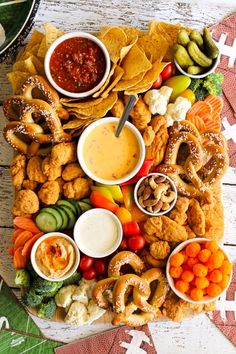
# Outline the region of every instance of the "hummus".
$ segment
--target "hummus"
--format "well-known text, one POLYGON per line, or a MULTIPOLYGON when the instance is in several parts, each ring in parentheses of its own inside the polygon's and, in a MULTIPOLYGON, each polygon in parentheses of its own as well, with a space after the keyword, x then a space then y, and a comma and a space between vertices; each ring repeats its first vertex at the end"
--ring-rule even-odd
POLYGON ((64 238, 59 236, 53 236, 47 238, 40 243, 36 251, 35 256, 35 260, 38 267, 41 272, 47 276, 54 279, 59 279, 64 276, 70 271, 74 264, 76 260, 76 256, 74 248, 71 242, 64 238))

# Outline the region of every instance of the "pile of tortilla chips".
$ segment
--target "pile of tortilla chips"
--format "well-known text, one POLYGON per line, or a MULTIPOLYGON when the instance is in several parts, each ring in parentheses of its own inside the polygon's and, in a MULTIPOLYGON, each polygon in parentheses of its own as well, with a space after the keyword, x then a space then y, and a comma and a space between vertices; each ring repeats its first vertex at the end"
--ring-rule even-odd
MULTIPOLYGON (((101 88, 89 98, 82 100, 66 98, 62 98, 61 102, 68 110, 70 114, 70 119, 63 127, 73 133, 80 131, 86 126, 95 120, 105 116, 114 105, 119 97, 123 95, 140 94, 150 89, 153 83, 167 64, 173 60, 173 54, 171 49, 176 42, 177 35, 180 28, 179 24, 174 25, 167 23, 153 21, 149 23, 148 31, 144 31, 134 28, 113 26, 101 28, 100 32, 95 34, 105 45, 109 53, 112 64, 108 78, 101 88)), ((8 78, 12 85, 14 93, 17 94, 20 88, 28 76, 36 74, 45 76, 43 62, 47 50, 54 40, 64 33, 49 23, 44 25, 45 35, 35 30, 29 42, 22 51, 18 54, 16 63, 13 66, 13 71, 8 74, 8 78)))

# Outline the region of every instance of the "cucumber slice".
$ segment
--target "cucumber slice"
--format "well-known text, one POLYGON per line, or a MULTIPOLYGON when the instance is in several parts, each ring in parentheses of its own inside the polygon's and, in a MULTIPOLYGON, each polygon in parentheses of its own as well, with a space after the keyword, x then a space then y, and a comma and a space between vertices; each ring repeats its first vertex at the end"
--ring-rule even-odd
POLYGON ((88 198, 84 198, 79 201, 89 204, 87 205, 92 205, 90 199, 88 198))
POLYGON ((71 209, 74 214, 75 218, 77 215, 77 210, 73 203, 69 202, 71 201, 65 200, 58 200, 56 204, 56 205, 60 206, 64 206, 64 205, 71 209))
POLYGON ((61 206, 56 206, 55 204, 54 209, 61 215, 62 221, 61 230, 66 229, 68 225, 69 221, 69 218, 67 213, 61 208, 59 207, 61 206))
POLYGON ((82 211, 79 205, 76 200, 70 199, 69 201, 74 205, 77 211, 77 219, 82 213, 82 211))
POLYGON ((53 215, 55 217, 57 224, 57 230, 60 230, 62 226, 63 222, 63 220, 61 214, 55 209, 51 207, 45 207, 47 208, 43 208, 40 212, 46 212, 53 215))
POLYGON ((79 201, 77 202, 81 209, 83 213, 87 211, 88 210, 92 209, 94 207, 90 204, 87 204, 87 203, 81 200, 82 201, 79 201))
POLYGON ((76 217, 72 210, 68 206, 64 205, 57 206, 60 208, 63 210, 64 210, 68 217, 69 222, 68 223, 67 227, 68 229, 72 229, 75 223, 76 219, 76 217))
POLYGON ((55 217, 51 214, 47 212, 40 212, 36 217, 36 219, 35 220, 37 225, 40 230, 47 233, 48 232, 52 232, 57 230, 57 221, 55 217))

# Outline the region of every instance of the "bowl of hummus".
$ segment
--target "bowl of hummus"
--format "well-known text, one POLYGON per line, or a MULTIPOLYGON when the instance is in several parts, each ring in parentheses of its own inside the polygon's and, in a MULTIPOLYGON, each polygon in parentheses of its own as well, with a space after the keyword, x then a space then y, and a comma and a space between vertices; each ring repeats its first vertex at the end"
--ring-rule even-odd
POLYGON ((34 245, 31 252, 31 262, 34 269, 39 276, 47 280, 54 281, 59 281, 64 280, 68 278, 75 272, 79 265, 80 258, 80 254, 77 246, 71 238, 65 234, 58 232, 52 232, 44 235, 37 240, 34 245))

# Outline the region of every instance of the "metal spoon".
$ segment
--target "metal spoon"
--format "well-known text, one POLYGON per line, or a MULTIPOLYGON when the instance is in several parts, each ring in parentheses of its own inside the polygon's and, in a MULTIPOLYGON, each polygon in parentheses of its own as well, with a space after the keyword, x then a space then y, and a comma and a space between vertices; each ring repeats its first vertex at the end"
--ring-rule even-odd
POLYGON ((132 109, 136 101, 136 96, 132 95, 130 95, 126 103, 123 114, 121 118, 117 128, 115 132, 115 136, 118 137, 119 137, 120 134, 127 119, 128 119, 130 112, 132 109))

